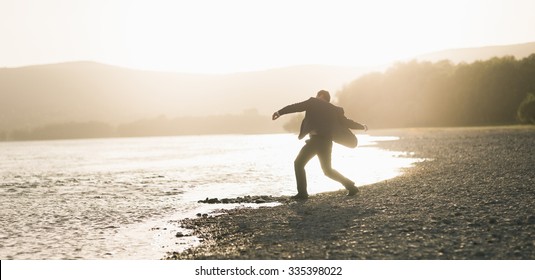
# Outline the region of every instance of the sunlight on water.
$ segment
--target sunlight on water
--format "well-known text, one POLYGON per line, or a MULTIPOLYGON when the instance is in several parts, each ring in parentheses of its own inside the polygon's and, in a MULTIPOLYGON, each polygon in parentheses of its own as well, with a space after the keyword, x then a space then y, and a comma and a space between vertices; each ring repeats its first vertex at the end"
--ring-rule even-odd
MULTIPOLYGON (((223 198, 250 195, 292 195, 296 192, 293 165, 293 160, 304 143, 292 135, 279 134, 275 135, 230 135, 51 141, 0 143, 0 199, 2 207, 0 211, 0 259, 88 259, 161 258, 166 251, 175 250, 184 244, 175 244, 174 234, 180 230, 166 221, 192 217, 199 212, 205 213, 221 206, 201 205, 196 201, 207 198, 223 198)), ((333 151, 333 167, 362 186, 394 177, 419 159, 406 157, 404 153, 379 150, 372 145, 377 141, 393 141, 396 137, 374 137, 360 135, 358 149, 349 149, 335 144, 333 151)), ((314 157, 306 167, 310 194, 340 190, 342 186, 323 175, 318 160, 314 157)))

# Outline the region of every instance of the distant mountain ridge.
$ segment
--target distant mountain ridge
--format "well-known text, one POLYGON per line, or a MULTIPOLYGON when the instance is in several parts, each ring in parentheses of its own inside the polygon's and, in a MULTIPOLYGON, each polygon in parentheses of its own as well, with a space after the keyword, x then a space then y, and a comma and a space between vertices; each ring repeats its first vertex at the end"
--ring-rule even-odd
POLYGON ((468 48, 452 49, 420 55, 414 58, 421 61, 430 61, 434 62, 442 60, 449 60, 454 63, 464 62, 469 63, 479 60, 486 60, 494 57, 513 56, 517 59, 521 59, 535 53, 535 42, 531 42, 527 43, 510 45, 503 45, 480 47, 468 48))
MULTIPOLYGON (((116 125, 165 116, 172 119, 185 116, 248 115, 262 115, 269 117, 270 113, 290 103, 303 100, 313 95, 320 89, 327 89, 334 95, 360 76, 376 69, 317 65, 304 65, 261 71, 230 74, 186 74, 135 70, 86 61, 22 67, 18 68, 0 68, 0 133, 17 129, 30 129, 44 125, 73 122, 100 122, 116 125)), ((510 55, 521 58, 535 52, 535 42, 523 44, 449 50, 419 56, 415 59, 432 61, 448 59, 455 63, 486 59, 496 56, 510 55)))
POLYGON ((208 74, 187 74, 134 70, 91 62, 71 62, 67 63, 0 69, 0 131, 23 128, 29 128, 52 123, 98 121, 116 124, 165 115, 169 117, 200 116, 227 114, 240 114, 245 111, 253 111, 267 115, 289 102, 297 102, 314 94, 320 89, 327 89, 334 92, 361 74, 368 69, 315 65, 299 66, 253 72, 214 75, 208 74))

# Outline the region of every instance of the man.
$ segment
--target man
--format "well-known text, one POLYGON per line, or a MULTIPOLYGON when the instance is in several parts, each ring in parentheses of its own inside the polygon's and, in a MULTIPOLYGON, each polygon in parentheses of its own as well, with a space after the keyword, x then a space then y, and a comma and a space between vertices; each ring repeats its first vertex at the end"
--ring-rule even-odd
POLYGON ((306 111, 305 117, 301 125, 299 137, 297 138, 302 139, 305 135, 310 134, 310 138, 303 147, 294 161, 294 167, 298 193, 291 198, 298 199, 307 199, 308 197, 305 166, 311 158, 317 155, 320 161, 321 167, 325 175, 330 178, 341 183, 348 191, 347 196, 354 196, 358 193, 358 189, 353 181, 345 177, 331 167, 331 158, 333 141, 349 147, 356 147, 357 143, 356 136, 348 129, 362 129, 367 130, 367 126, 353 121, 345 117, 343 108, 334 105, 330 103, 330 95, 328 91, 320 90, 315 98, 313 97, 305 101, 287 106, 278 111, 273 114, 272 119, 276 121, 281 115, 306 111))

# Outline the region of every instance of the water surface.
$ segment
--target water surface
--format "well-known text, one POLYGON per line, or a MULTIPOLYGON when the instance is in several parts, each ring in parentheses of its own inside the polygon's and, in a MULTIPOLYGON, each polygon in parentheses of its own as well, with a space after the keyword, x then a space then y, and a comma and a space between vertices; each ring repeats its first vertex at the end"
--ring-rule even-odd
MULTIPOLYGON (((274 135, 226 135, 48 141, 10 142, 0 143, 0 259, 159 259, 168 251, 178 250, 190 242, 178 241, 174 236, 179 229, 166 221, 195 216, 199 212, 206 212, 215 206, 200 204, 196 201, 210 197, 222 198, 249 195, 293 195, 295 191, 293 161, 303 143, 293 135, 278 134, 274 135)), ((374 141, 395 140, 395 137, 374 137, 360 135, 357 150, 335 145, 333 152, 333 167, 362 186, 394 177, 417 160, 399 153, 374 148, 374 141)), ((339 184, 323 176, 318 160, 314 158, 307 166, 309 194, 332 191, 342 188, 339 184)))

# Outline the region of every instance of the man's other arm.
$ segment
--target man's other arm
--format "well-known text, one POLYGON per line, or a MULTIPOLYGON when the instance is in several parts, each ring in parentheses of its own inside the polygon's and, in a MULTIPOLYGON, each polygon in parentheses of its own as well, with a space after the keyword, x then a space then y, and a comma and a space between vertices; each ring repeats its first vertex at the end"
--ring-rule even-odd
POLYGON ((347 127, 351 129, 359 130, 363 130, 367 131, 368 129, 367 125, 356 122, 348 118, 344 115, 343 110, 342 111, 341 118, 341 122, 347 127))

